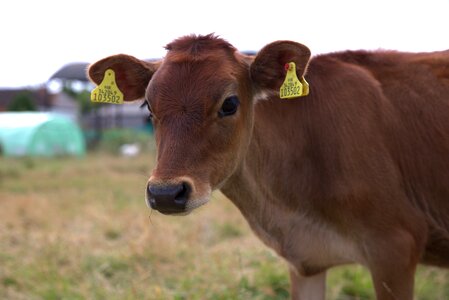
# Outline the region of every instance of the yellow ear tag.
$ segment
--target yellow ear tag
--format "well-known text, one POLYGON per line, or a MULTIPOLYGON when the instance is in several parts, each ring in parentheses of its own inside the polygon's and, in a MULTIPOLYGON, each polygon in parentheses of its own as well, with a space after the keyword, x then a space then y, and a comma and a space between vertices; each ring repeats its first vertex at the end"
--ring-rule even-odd
POLYGON ((296 66, 294 62, 290 62, 284 65, 287 72, 286 77, 283 83, 280 88, 280 99, 286 99, 295 98, 308 95, 309 93, 309 85, 303 76, 300 81, 296 73, 296 66))
POLYGON ((104 77, 102 81, 91 93, 91 102, 109 103, 118 104, 123 104, 124 100, 123 93, 119 89, 115 81, 115 72, 111 69, 106 69, 104 77))
POLYGON ((307 81, 305 79, 303 75, 300 80, 301 84, 302 82, 303 87, 303 91, 302 96, 307 96, 309 93, 309 85, 307 81))

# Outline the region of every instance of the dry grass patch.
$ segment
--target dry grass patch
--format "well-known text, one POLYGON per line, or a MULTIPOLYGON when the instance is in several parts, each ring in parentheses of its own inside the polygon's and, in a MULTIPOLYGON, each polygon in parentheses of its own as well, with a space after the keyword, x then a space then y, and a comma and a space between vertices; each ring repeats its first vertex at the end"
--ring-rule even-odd
MULTIPOLYGON (((146 208, 143 197, 146 180, 153 164, 153 155, 144 155, 131 159, 98 153, 81 160, 73 159, 40 160, 36 159, 14 160, 0 159, 0 299, 197 299, 288 299, 288 276, 284 263, 256 239, 235 207, 219 193, 214 194, 212 202, 186 217, 167 217, 146 208)), ((372 299, 373 295, 368 273, 360 267, 338 268, 329 275, 328 299, 372 299)), ((449 274, 445 271, 423 267, 417 281, 418 299, 449 299, 449 274)))

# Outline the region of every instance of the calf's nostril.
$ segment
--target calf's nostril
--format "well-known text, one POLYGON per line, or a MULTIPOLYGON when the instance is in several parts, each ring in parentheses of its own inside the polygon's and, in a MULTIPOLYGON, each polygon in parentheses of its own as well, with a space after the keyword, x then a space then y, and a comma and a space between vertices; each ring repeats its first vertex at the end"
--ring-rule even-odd
POLYGON ((153 209, 156 209, 157 207, 155 198, 151 191, 150 186, 150 184, 148 184, 147 187, 146 195, 146 199, 147 205, 153 209))
POLYGON ((181 205, 185 205, 189 197, 191 190, 191 189, 190 185, 186 182, 181 182, 183 183, 179 186, 181 187, 180 191, 176 194, 174 202, 181 205))

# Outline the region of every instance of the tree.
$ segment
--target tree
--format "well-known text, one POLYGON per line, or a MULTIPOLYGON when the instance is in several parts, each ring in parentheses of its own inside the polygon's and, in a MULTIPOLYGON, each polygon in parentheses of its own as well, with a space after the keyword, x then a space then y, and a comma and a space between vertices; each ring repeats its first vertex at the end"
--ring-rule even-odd
POLYGON ((7 110, 10 111, 37 111, 36 106, 32 100, 29 92, 22 92, 15 96, 12 102, 8 105, 7 110))

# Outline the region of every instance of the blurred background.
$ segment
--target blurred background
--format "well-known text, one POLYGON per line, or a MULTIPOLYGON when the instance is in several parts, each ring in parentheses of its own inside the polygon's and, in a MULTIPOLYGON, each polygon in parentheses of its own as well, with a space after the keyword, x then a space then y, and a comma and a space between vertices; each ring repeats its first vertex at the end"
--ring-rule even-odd
MULTIPOLYGON (((242 51, 256 52, 266 44, 279 39, 288 39, 306 44, 314 54, 351 49, 387 49, 413 52, 449 49, 448 26, 449 0, 414 1, 392 0, 364 1, 347 0, 337 1, 241 1, 231 0, 219 2, 187 1, 86 1, 14 0, 0 3, 0 299, 288 299, 289 291, 286 265, 255 238, 239 213, 225 197, 217 192, 210 203, 187 217, 181 218, 163 216, 147 209, 144 200, 145 184, 154 162, 154 142, 146 108, 141 108, 139 102, 123 105, 98 105, 88 101, 92 87, 84 73, 88 65, 106 56, 124 52, 142 59, 158 59, 165 55, 164 45, 185 34, 218 34, 242 51)), ((328 299, 373 299, 374 295, 369 276, 363 267, 340 267, 329 274, 328 299)), ((417 299, 449 299, 449 275, 447 271, 431 268, 420 268, 416 285, 417 299)))

